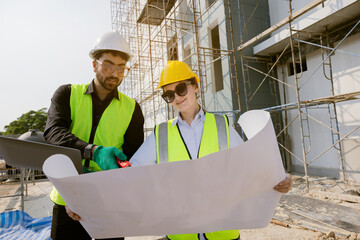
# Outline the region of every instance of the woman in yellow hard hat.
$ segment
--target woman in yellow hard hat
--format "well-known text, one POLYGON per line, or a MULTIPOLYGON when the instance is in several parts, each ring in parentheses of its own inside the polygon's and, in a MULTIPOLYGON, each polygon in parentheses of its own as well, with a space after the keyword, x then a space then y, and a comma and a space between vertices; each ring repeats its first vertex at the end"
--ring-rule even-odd
MULTIPOLYGON (((133 166, 145 165, 186 160, 196 159, 217 151, 237 146, 243 142, 240 136, 229 123, 227 117, 204 112, 197 101, 197 95, 199 91, 199 78, 190 68, 186 63, 179 61, 168 61, 161 73, 160 80, 158 88, 163 88, 162 98, 179 112, 177 117, 156 126, 153 133, 147 138, 143 144, 130 160, 133 166)), ((167 235, 168 239, 174 240, 197 240, 195 239, 221 240, 240 239, 239 230, 228 230, 200 234, 196 233, 173 235, 167 235)), ((273 188, 282 193, 288 192, 291 188, 292 182, 291 176, 288 174, 286 179, 273 188)))
POLYGON ((171 103, 175 109, 179 111, 179 113, 186 122, 187 122, 190 126, 194 116, 200 111, 200 107, 196 99, 199 89, 198 85, 199 81, 198 77, 190 68, 186 63, 179 61, 168 61, 161 73, 160 80, 159 84, 157 88, 158 89, 162 87, 164 91, 162 95, 163 99, 168 103, 171 103), (175 101, 175 93, 178 97, 175 101))

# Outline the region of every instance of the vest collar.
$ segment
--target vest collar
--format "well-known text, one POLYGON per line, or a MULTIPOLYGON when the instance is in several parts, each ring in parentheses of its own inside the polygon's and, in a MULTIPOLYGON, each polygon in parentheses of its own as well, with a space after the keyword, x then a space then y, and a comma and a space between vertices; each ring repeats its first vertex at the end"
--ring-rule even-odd
MULTIPOLYGON (((92 81, 89 85, 85 93, 86 94, 91 94, 95 93, 94 80, 92 80, 92 81)), ((111 93, 110 92, 106 98, 117 98, 115 99, 119 100, 119 95, 117 89, 114 89, 111 93)))

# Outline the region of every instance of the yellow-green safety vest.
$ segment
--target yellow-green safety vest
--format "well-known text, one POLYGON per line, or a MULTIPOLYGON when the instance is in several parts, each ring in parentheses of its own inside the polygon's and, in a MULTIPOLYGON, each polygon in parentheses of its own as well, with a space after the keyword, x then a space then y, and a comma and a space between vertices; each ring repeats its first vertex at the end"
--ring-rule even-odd
MULTIPOLYGON (((190 160, 190 156, 178 128, 177 124, 172 125, 174 119, 160 124, 155 127, 155 131, 157 155, 157 163, 162 163, 186 160, 190 160)), ((212 153, 229 148, 229 129, 227 117, 209 113, 205 113, 205 120, 198 155, 197 157, 199 158, 212 153)), ((228 240, 239 239, 239 230, 227 230, 223 231, 218 231, 204 234, 207 240, 228 240)), ((170 240, 198 240, 199 236, 198 233, 194 233, 190 234, 167 235, 170 240)))
MULTIPOLYGON (((124 136, 132 118, 135 107, 135 100, 134 100, 120 92, 118 92, 119 100, 115 98, 113 99, 102 115, 95 133, 93 144, 97 145, 101 145, 105 147, 116 147, 122 151, 122 146, 124 142, 124 136)), ((85 94, 89 84, 73 84, 71 86, 70 105, 72 122, 70 127, 70 131, 81 140, 88 142, 89 140, 92 127, 92 98, 91 94, 85 94)), ((55 203, 61 205, 66 205, 64 201, 56 189, 54 187, 50 195, 50 199, 55 203)), ((84 172, 90 172, 99 171, 103 170, 93 161, 90 161, 88 169, 84 169, 84 172)))

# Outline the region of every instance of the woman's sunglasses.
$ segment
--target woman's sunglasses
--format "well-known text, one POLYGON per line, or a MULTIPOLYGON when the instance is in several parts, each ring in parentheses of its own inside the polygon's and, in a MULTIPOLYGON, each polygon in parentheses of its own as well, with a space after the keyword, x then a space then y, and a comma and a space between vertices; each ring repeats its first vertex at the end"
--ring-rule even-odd
POLYGON ((192 83, 192 81, 187 81, 189 82, 184 82, 179 84, 175 87, 175 91, 169 90, 170 91, 166 91, 161 95, 164 100, 168 103, 172 103, 175 99, 175 93, 179 96, 185 96, 187 93, 188 92, 187 85, 192 83))

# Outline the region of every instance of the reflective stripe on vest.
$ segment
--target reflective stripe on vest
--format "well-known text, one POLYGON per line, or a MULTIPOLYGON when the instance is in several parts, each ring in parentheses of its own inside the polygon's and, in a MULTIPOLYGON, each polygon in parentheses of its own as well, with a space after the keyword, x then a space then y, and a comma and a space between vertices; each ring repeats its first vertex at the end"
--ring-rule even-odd
MULTIPOLYGON (((107 147, 114 146, 121 150, 124 142, 124 136, 132 118, 135 107, 135 100, 134 100, 118 91, 119 101, 115 98, 113 99, 102 115, 95 133, 93 144, 107 147)), ((91 94, 85 94, 89 84, 73 84, 71 86, 70 105, 72 122, 70 128, 71 132, 80 139, 88 143, 89 141, 92 125, 92 98, 91 94)), ((50 199, 57 204, 61 205, 65 205, 65 203, 55 188, 54 187, 50 195, 50 199)), ((94 161, 90 161, 90 165, 89 167, 91 171, 101 171, 101 169, 94 161)), ((85 169, 84 169, 84 173, 90 171, 85 169)))
MULTIPOLYGON (((168 122, 162 122, 155 130, 159 131, 158 132, 158 136, 160 137, 156 137, 156 142, 158 147, 157 156, 158 162, 156 163, 163 163, 168 162, 168 122), (161 140, 158 139, 160 138, 161 140), (160 140, 160 144, 159 142, 160 140)), ((172 122, 171 120, 171 122, 170 125, 172 122)))
MULTIPOLYGON (((157 154, 157 163, 162 163, 185 160, 189 160, 190 157, 185 144, 182 138, 177 125, 172 126, 173 119, 168 121, 169 122, 162 123, 156 126, 155 131, 157 154)), ((223 116, 206 113, 201 142, 199 148, 198 158, 220 150, 229 149, 229 131, 227 117, 223 116)), ((231 240, 239 238, 239 230, 227 230, 225 231, 220 231, 208 233, 205 233, 206 239, 213 240, 231 240)), ((168 235, 167 237, 171 240, 199 240, 199 234, 194 233, 192 234, 188 234, 168 235)))
POLYGON ((216 123, 217 129, 218 138, 219 150, 229 149, 228 132, 228 126, 227 119, 224 119, 224 117, 218 115, 215 115, 214 114, 216 123))
MULTIPOLYGON (((157 163, 163 163, 171 161, 187 160, 191 158, 187 152, 186 146, 182 139, 177 125, 172 126, 173 119, 156 126, 155 131, 157 151, 157 163), (172 138, 168 138, 169 135, 172 138)), ((226 117, 209 113, 205 113, 205 119, 202 136, 201 142, 199 148, 199 152, 197 157, 202 157, 211 153, 215 152, 229 148, 228 131, 228 123, 226 117)))

